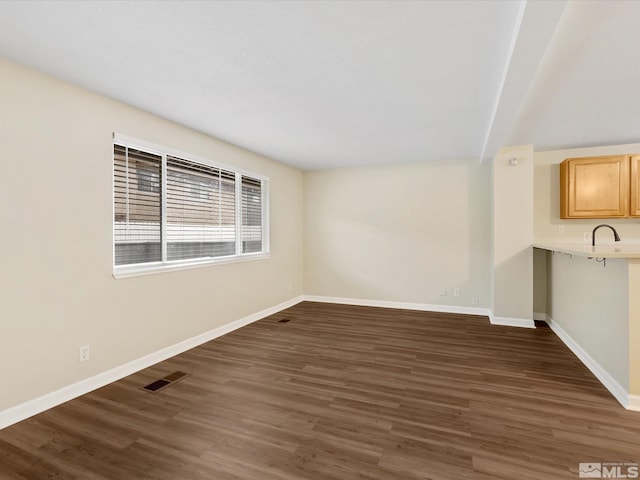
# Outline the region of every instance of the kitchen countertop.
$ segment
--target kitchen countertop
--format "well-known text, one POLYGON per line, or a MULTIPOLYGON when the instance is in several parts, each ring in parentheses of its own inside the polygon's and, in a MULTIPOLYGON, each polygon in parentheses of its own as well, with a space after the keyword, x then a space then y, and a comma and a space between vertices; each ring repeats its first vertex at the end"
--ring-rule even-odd
POLYGON ((585 257, 610 258, 633 259, 640 259, 640 244, 608 243, 597 245, 593 248, 590 244, 578 243, 533 243, 535 248, 558 252, 585 257))

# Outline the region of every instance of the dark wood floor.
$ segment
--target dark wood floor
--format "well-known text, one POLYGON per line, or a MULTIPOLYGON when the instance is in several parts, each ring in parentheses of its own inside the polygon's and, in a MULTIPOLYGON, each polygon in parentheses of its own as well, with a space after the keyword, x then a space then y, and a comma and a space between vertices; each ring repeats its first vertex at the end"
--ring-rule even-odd
POLYGON ((534 330, 493 326, 482 317, 333 305, 305 302, 25 421, 0 431, 0 478, 4 480, 73 479, 251 480, 318 479, 577 479, 579 462, 640 462, 640 413, 625 411, 578 360, 546 326, 534 330), (154 394, 140 388, 179 369, 191 375, 154 394))

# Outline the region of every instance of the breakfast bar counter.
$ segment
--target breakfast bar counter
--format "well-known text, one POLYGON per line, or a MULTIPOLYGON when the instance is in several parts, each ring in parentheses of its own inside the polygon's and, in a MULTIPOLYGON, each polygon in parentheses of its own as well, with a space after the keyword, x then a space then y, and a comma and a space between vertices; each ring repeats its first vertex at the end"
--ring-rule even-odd
POLYGON ((635 259, 640 259, 640 244, 628 244, 615 242, 617 243, 606 243, 594 246, 586 243, 535 243, 533 246, 540 249, 585 257, 606 258, 635 259))
POLYGON ((582 243, 539 242, 532 245, 539 250, 538 268, 545 282, 538 282, 538 294, 545 297, 546 310, 537 314, 543 314, 550 326, 608 389, 620 403, 629 409, 640 410, 640 244, 630 244, 619 242, 609 242, 594 246, 582 243))

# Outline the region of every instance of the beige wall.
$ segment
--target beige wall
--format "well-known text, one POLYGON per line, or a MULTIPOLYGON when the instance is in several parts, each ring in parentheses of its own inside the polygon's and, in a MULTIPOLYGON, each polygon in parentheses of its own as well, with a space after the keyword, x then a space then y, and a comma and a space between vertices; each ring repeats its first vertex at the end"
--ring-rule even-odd
MULTIPOLYGON (((534 314, 539 314, 539 316, 544 317, 547 311, 547 273, 546 250, 533 249, 533 310, 534 314)), ((545 318, 536 318, 536 320, 544 320, 545 318)))
POLYGON ((472 296, 479 297, 479 307, 489 307, 490 167, 474 160, 466 160, 304 172, 304 214, 305 224, 304 267, 305 293, 311 295, 387 301, 472 307, 472 296), (462 289, 459 297, 452 296, 455 287, 462 289), (447 296, 440 296, 441 288, 448 288, 447 296))
POLYGON ((492 168, 492 298, 491 306, 493 322, 514 324, 533 326, 533 254, 531 246, 533 242, 533 147, 529 145, 502 148, 493 161, 492 168), (511 165, 512 160, 517 163, 511 165))
POLYGON ((629 302, 629 331, 627 340, 629 351, 629 394, 636 396, 636 402, 638 409, 640 407, 637 403, 640 398, 640 296, 638 290, 640 283, 640 259, 631 259, 627 261, 628 265, 628 287, 627 291, 629 302))
MULTIPOLYGON (((640 219, 559 219, 559 164, 566 158, 617 154, 622 153, 640 153, 640 144, 622 145, 536 152, 534 156, 535 160, 534 171, 534 233, 535 241, 539 243, 550 242, 582 243, 584 232, 591 232, 594 227, 602 222, 613 225, 619 232, 623 242, 634 243, 640 243, 640 219), (559 226, 564 226, 564 234, 558 231, 559 226)), ((613 238, 610 231, 599 230, 597 236, 598 241, 612 242, 613 238)))
POLYGON ((607 260, 606 268, 594 259, 575 256, 571 257, 562 253, 550 254, 549 281, 548 313, 552 319, 560 325, 565 332, 625 389, 629 390, 629 358, 628 273, 626 260, 612 259, 607 260))
POLYGON ((0 411, 109 369, 302 294, 302 172, 138 110, 5 61, 0 61, 1 94, 0 129, 3 158, 0 164, 0 217, 2 221, 0 287, 0 366, 0 411), (267 259, 116 280, 112 276, 112 131, 270 176, 271 257, 267 259), (79 345, 91 345, 91 359, 83 364, 78 361, 79 345))

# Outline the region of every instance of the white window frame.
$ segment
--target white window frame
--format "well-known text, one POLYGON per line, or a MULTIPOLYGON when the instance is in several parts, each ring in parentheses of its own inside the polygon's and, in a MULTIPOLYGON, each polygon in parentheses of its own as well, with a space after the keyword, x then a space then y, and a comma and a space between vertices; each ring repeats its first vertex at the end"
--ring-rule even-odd
POLYGON ((270 258, 269 187, 269 177, 225 164, 212 161, 208 159, 120 134, 114 132, 111 153, 113 159, 113 145, 119 145, 137 149, 150 153, 162 156, 162 172, 161 176, 162 188, 161 212, 162 216, 161 228, 162 232, 162 261, 124 265, 115 265, 115 230, 114 213, 115 175, 112 161, 112 257, 113 275, 115 279, 151 274, 210 266, 215 265, 270 258), (236 245, 235 254, 226 256, 176 260, 168 261, 166 257, 166 186, 167 155, 229 171, 235 173, 236 197, 236 245), (250 177, 261 181, 262 231, 262 252, 242 253, 242 199, 241 195, 242 181, 242 176, 250 177))

